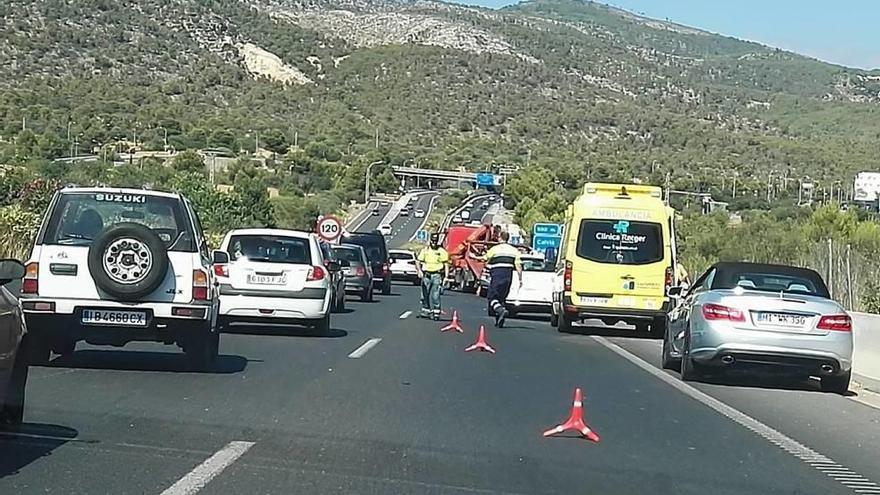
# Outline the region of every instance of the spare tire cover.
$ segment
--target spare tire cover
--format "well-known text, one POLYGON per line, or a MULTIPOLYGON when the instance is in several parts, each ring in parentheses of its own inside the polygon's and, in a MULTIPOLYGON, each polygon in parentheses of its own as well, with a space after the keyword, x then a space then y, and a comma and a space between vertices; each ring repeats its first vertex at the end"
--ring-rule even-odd
POLYGON ((100 233, 90 246, 88 256, 88 268, 97 287, 108 294, 117 298, 130 301, 139 299, 152 293, 161 285, 167 272, 169 263, 165 245, 162 241, 149 227, 136 223, 119 223, 108 227, 100 233))

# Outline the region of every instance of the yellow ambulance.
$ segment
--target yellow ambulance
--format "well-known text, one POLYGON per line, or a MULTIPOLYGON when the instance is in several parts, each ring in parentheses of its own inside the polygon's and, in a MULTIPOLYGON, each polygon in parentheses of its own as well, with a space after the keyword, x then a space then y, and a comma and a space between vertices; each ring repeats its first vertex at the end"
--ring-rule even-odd
POLYGON ((669 308, 668 288, 672 287, 675 261, 674 212, 663 201, 660 187, 628 184, 586 183, 582 193, 567 210, 557 270, 559 275, 554 289, 551 323, 562 332, 570 331, 573 322, 596 318, 611 326, 621 321, 637 326, 637 330, 648 330, 658 338, 662 338, 666 325, 666 314, 669 308))

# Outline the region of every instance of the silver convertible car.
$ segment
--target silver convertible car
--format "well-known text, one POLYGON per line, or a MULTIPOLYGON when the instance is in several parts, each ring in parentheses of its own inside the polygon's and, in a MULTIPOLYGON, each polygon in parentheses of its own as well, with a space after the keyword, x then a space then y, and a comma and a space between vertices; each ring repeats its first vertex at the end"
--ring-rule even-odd
POLYGON ((747 263, 718 263, 707 270, 684 295, 672 289, 669 295, 680 296, 679 304, 669 313, 669 322, 663 344, 663 368, 680 369, 682 380, 696 380, 709 373, 717 374, 727 369, 767 370, 806 377, 815 376, 820 379, 822 391, 841 393, 847 392, 850 379, 853 348, 852 321, 842 306, 830 298, 828 289, 819 274, 812 270, 785 266, 747 263))

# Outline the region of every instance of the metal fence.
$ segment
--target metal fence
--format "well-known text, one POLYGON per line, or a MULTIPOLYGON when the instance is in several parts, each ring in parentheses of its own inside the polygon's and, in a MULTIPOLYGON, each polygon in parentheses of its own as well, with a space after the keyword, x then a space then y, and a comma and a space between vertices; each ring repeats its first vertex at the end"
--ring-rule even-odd
POLYGON ((823 242, 817 243, 806 254, 801 264, 806 267, 814 269, 822 275, 826 282, 833 298, 849 310, 873 312, 879 310, 875 301, 878 296, 880 276, 880 261, 875 253, 869 253, 861 252, 848 243, 836 242, 829 239, 823 242))

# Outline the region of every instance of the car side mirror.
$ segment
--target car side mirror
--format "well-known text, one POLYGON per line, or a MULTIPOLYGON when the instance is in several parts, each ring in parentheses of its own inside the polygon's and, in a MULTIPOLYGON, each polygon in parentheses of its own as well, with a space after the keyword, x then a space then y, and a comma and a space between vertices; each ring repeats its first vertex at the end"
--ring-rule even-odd
POLYGON ((230 260, 229 254, 224 251, 216 250, 212 252, 212 260, 214 264, 229 264, 230 260))
POLYGON ((25 274, 25 267, 20 261, 13 259, 2 259, 0 262, 0 286, 8 284, 13 280, 18 280, 23 278, 25 274))
POLYGON ((668 289, 668 296, 671 297, 678 298, 682 296, 683 292, 683 288, 680 286, 673 286, 668 289))
POLYGON ((341 270, 341 267, 340 262, 336 261, 329 261, 331 262, 327 263, 327 267, 330 272, 337 272, 341 270))

